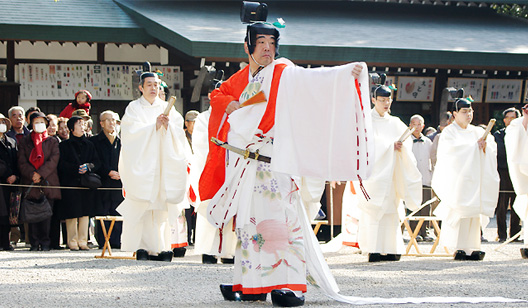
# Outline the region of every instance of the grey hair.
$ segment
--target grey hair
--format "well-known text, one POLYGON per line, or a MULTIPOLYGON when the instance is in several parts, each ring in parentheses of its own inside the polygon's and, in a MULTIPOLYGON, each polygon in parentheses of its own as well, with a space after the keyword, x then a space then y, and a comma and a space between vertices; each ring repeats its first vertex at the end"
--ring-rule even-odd
POLYGON ((25 117, 25 111, 23 107, 19 106, 15 106, 11 107, 8 111, 8 117, 10 118, 12 115, 13 111, 18 110, 22 112, 22 116, 25 117))
POLYGON ((410 119, 410 123, 411 122, 415 119, 419 119, 422 124, 426 123, 425 122, 424 119, 421 115, 417 114, 413 115, 410 119))

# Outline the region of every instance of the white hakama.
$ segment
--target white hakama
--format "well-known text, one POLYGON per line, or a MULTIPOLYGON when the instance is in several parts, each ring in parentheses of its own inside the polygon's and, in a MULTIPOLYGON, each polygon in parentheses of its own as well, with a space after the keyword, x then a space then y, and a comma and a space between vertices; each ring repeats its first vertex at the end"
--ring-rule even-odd
POLYGON ((431 185, 441 201, 433 214, 442 219, 442 227, 440 239, 440 245, 457 250, 464 250, 468 255, 475 251, 480 251, 480 228, 483 221, 488 221, 487 219, 481 220, 481 215, 493 217, 498 198, 499 188, 499 177, 497 169, 497 148, 492 134, 487 137, 486 153, 479 149, 477 143, 484 133, 483 129, 469 124, 466 129, 461 128, 458 124, 454 123, 444 129, 440 137, 438 149, 438 158, 431 185))
POLYGON ((151 105, 145 98, 141 97, 128 105, 121 124, 122 144, 119 165, 119 171, 123 185, 125 199, 117 209, 123 217, 122 245, 121 249, 125 251, 135 251, 139 249, 146 249, 149 253, 154 254, 171 249, 171 241, 182 247, 187 245, 186 229, 180 225, 184 220, 182 216, 183 209, 189 206, 185 198, 188 186, 187 179, 187 167, 191 152, 183 128, 183 117, 173 108, 170 113, 168 129, 162 128, 156 130, 156 118, 165 111, 167 103, 158 98, 151 105), (176 231, 171 234, 171 223, 176 231))
POLYGON ((410 138, 405 141, 400 151, 394 150, 394 144, 408 128, 399 118, 386 114, 382 118, 374 108, 372 114, 372 124, 374 135, 375 151, 375 159, 371 177, 363 182, 364 186, 371 199, 367 200, 360 196, 358 206, 361 211, 361 215, 359 219, 359 246, 363 253, 404 254, 404 246, 400 222, 405 216, 405 211, 402 200, 407 208, 414 210, 421 204, 422 194, 422 177, 416 165, 416 161, 412 152, 412 142, 410 138))
POLYGON ((526 129, 522 124, 524 117, 520 117, 512 121, 506 129, 505 143, 507 154, 508 168, 515 192, 517 196, 514 203, 513 208, 523 221, 524 227, 523 229, 524 245, 528 247, 528 229, 525 224, 528 220, 528 133, 526 129))

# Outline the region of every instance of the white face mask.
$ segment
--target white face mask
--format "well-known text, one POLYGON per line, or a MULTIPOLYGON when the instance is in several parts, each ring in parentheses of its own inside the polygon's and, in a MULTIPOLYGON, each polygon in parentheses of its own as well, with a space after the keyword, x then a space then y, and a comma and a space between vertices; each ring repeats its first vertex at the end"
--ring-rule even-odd
POLYGON ((0 133, 5 133, 7 131, 7 127, 6 124, 2 123, 0 123, 0 133))
POLYGON ((44 133, 42 132, 46 131, 46 124, 44 123, 38 123, 34 125, 33 126, 33 130, 37 133, 44 133))

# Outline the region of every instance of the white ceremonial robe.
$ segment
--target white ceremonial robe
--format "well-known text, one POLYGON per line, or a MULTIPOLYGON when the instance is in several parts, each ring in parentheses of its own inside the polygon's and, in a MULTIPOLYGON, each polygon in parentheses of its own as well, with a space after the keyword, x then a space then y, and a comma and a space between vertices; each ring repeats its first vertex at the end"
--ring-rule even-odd
POLYGON ((497 147, 492 134, 488 135, 487 140, 486 153, 479 149, 477 143, 484 133, 483 129, 469 124, 466 129, 462 129, 458 124, 454 123, 443 129, 439 142, 437 156, 437 161, 431 185, 441 201, 433 214, 442 219, 442 228, 440 238, 440 245, 458 250, 463 250, 468 254, 480 250, 481 242, 480 232, 481 222, 481 215, 492 217, 497 203, 499 190, 499 175, 497 169, 497 147))
MULTIPOLYGON (((265 293, 278 288, 287 287, 293 290, 306 291, 306 273, 307 267, 314 280, 325 289, 335 293, 339 290, 321 252, 301 200, 299 189, 303 184, 299 179, 304 176, 323 179, 357 179, 358 168, 362 177, 368 176, 367 156, 368 132, 364 126, 370 126, 369 111, 363 115, 351 72, 355 64, 350 64, 339 67, 311 70, 290 66, 283 70, 276 106, 275 125, 263 139, 255 135, 262 132, 257 128, 266 109, 266 104, 256 104, 239 109, 229 115, 230 130, 228 134, 228 143, 239 148, 248 148, 253 152, 258 149, 261 155, 273 157, 271 164, 250 159, 244 160, 240 155, 228 152, 229 163, 224 184, 210 202, 207 212, 209 221, 218 227, 226 224, 236 215, 236 229, 238 241, 235 257, 234 289, 249 293, 265 293), (288 130, 295 130, 309 122, 310 130, 294 135, 288 130), (296 145, 293 149, 287 144, 298 137, 304 139, 308 144, 296 145), (352 136, 362 145, 361 150, 355 144, 351 146, 345 141, 352 136), (318 142, 331 135, 331 143, 321 147, 318 142), (291 170, 290 162, 295 155, 299 160, 291 170), (291 112, 291 106, 295 106, 303 112, 291 112), (315 103, 318 108, 307 107, 315 103), (299 95, 290 96, 288 91, 299 95)), ((268 98, 274 67, 277 60, 259 72, 256 78, 261 84, 260 88, 268 98)), ((363 102, 368 105, 368 79, 365 63, 360 79, 363 102)), ((316 193, 316 185, 306 190, 305 200, 310 201, 316 193)), ((256 93, 242 94, 250 97, 256 93)))
POLYGON ((209 119, 211 112, 211 107, 207 110, 199 114, 195 120, 193 132, 193 155, 190 174, 190 181, 196 195, 196 211, 197 215, 196 220, 196 235, 194 251, 197 254, 203 254, 214 255, 220 257, 230 258, 234 256, 236 244, 236 236, 232 229, 232 222, 226 226, 223 232, 222 245, 220 243, 219 229, 210 224, 207 218, 207 207, 209 200, 201 201, 198 183, 204 167, 209 149, 208 128, 209 119), (219 247, 222 247, 222 251, 218 251, 219 247))
POLYGON ((361 216, 361 212, 358 207, 358 205, 360 198, 364 198, 359 187, 359 183, 354 181, 348 181, 346 184, 342 200, 342 245, 359 248, 359 240, 358 236, 359 228, 359 219, 361 216))
POLYGON ((358 206, 361 211, 361 215, 359 219, 359 246, 363 253, 400 254, 404 253, 404 246, 400 221, 405 215, 405 210, 402 204, 403 200, 407 208, 414 210, 418 208, 422 199, 422 177, 416 165, 416 161, 412 151, 412 141, 409 137, 403 143, 401 151, 395 151, 394 144, 408 128, 399 118, 386 114, 382 118, 376 110, 372 108, 372 121, 375 149, 375 156, 373 169, 370 178, 363 183, 370 200, 360 197, 358 206))
POLYGON ((528 247, 528 229, 525 224, 528 220, 528 133, 522 124, 523 116, 512 121, 506 130, 505 142, 509 172, 515 192, 517 196, 513 205, 513 208, 523 221, 525 226, 523 229, 524 245, 528 247))
POLYGON ((127 107, 121 123, 121 133, 122 147, 120 155, 119 170, 124 189, 125 199, 117 209, 123 217, 122 245, 121 249, 125 251, 135 251, 139 249, 144 249, 154 254, 171 249, 171 237, 177 237, 181 247, 186 245, 186 228, 181 225, 185 220, 182 216, 182 210, 189 205, 185 197, 188 187, 187 164, 192 154, 183 129, 183 117, 173 108, 170 113, 168 129, 162 128, 156 130, 156 118, 165 111, 167 103, 158 98, 151 105, 143 96, 137 100, 131 102, 127 107), (176 233, 171 235, 171 224, 176 233))

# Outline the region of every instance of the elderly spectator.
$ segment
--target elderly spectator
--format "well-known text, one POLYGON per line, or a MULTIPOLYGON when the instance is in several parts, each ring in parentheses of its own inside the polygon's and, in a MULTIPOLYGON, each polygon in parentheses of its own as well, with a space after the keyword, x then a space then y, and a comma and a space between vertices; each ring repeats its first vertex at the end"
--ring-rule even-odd
MULTIPOLYGON (((103 187, 114 188, 123 188, 118 170, 119 155, 121 148, 121 140, 116 131, 116 114, 112 111, 108 110, 101 113, 99 118, 102 132, 89 139, 94 145, 101 162, 101 167, 98 172, 102 180, 103 187)), ((95 215, 107 216, 105 215, 116 216, 120 215, 116 210, 117 206, 124 200, 121 190, 104 190, 99 192, 100 195, 99 202, 95 215)), ((122 222, 115 222, 112 234, 111 233, 110 244, 112 248, 119 248, 122 226, 122 222)), ((96 238, 100 248, 104 246, 105 239, 98 221, 96 221, 96 238)), ((109 228, 110 222, 105 227, 109 228)))
POLYGON ((60 113, 60 117, 68 118, 68 119, 72 117, 73 116, 73 112, 79 109, 81 109, 85 110, 87 114, 89 114, 91 106, 91 102, 92 96, 90 92, 86 90, 80 90, 74 94, 75 98, 74 101, 64 108, 64 110, 60 113))
MULTIPOLYGON (((418 169, 422 176, 422 202, 425 202, 431 199, 431 180, 432 176, 430 156, 432 145, 432 141, 421 133, 425 127, 424 118, 417 114, 410 117, 410 127, 415 129, 411 137, 413 141, 412 151, 416 159, 418 169)), ((427 235, 427 225, 423 223, 416 238, 417 242, 425 241, 429 242, 434 240, 427 235)), ((430 216, 430 206, 426 206, 416 213, 416 216, 430 216)), ((411 221, 411 226, 413 231, 417 225, 417 221, 411 221)))
MULTIPOLYGON (((0 181, 4 184, 13 184, 18 179, 17 152, 17 145, 15 140, 5 134, 11 127, 11 122, 2 114, 0 114, 0 181)), ((10 195, 14 190, 12 187, 4 186, 0 190, 0 247, 5 251, 10 251, 14 249, 10 244, 9 238, 10 228, 11 230, 9 219, 8 220, 9 213, 10 195)))
MULTIPOLYGON (((498 238, 499 242, 504 242, 507 238, 507 231, 506 216, 509 206, 514 204, 517 195, 513 191, 513 185, 509 173, 507 161, 507 155, 505 145, 505 141, 506 129, 509 125, 511 121, 521 116, 521 114, 519 110, 515 108, 509 108, 503 111, 503 120, 505 127, 496 131, 493 135, 497 144, 497 165, 500 178, 500 190, 499 197, 495 211, 497 224, 498 238)), ((512 210, 510 216, 510 230, 509 234, 511 238, 521 231, 520 218, 515 211, 512 210)))
POLYGON ((49 121, 48 130, 48 136, 52 136, 56 138, 59 142, 61 141, 58 135, 57 136, 58 126, 58 118, 56 115, 52 114, 48 114, 47 117, 48 123, 49 121))
MULTIPOLYGON (((60 190, 55 188, 47 188, 44 186, 59 186, 59 180, 57 170, 57 166, 59 159, 59 152, 58 141, 54 138, 48 138, 47 129, 48 122, 45 114, 41 112, 36 112, 31 115, 29 126, 32 130, 31 134, 23 138, 19 144, 18 161, 21 177, 21 184, 35 184, 41 186, 44 193, 53 209, 54 200, 61 199, 60 190)), ((51 217, 41 222, 29 224, 29 234, 31 246, 30 250, 35 251, 39 250, 46 251, 50 251, 50 239, 49 235, 51 217)), ((41 196, 40 187, 31 190, 28 196, 29 200, 38 200, 41 196)))
POLYGON ((58 127, 57 134, 60 139, 60 141, 63 141, 69 139, 70 134, 67 125, 68 118, 59 117, 58 120, 58 127))
POLYGON ((5 134, 8 136, 15 139, 17 143, 25 136, 30 134, 29 129, 25 125, 25 113, 24 109, 20 106, 14 106, 9 109, 8 114, 10 120, 12 125, 10 130, 5 134))
MULTIPOLYGON (((67 125, 71 134, 69 139, 60 143, 60 160, 58 168, 61 181, 61 186, 76 187, 81 186, 81 176, 87 172, 97 172, 100 167, 100 162, 94 146, 85 136, 84 131, 84 121, 81 117, 73 116, 68 120, 67 125)), ((96 202, 96 191, 85 189, 63 189, 63 195, 61 213, 61 218, 66 220, 67 236, 68 238, 67 243, 70 250, 89 250, 87 243, 88 235, 89 216, 93 215, 96 202)))

